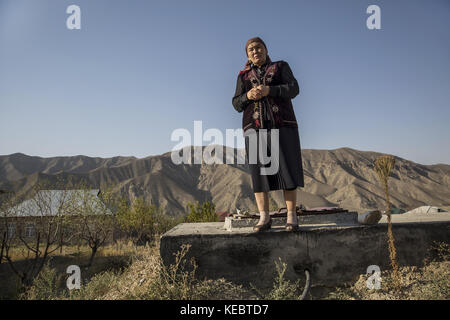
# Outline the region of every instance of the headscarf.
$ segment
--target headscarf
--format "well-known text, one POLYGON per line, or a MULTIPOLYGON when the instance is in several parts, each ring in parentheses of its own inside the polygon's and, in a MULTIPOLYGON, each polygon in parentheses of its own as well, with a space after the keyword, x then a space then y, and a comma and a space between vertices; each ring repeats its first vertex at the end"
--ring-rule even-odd
MULTIPOLYGON (((262 44, 265 48, 266 50, 266 52, 268 52, 267 48, 263 40, 262 39, 258 37, 255 37, 250 39, 246 42, 245 49, 247 57, 248 57, 247 49, 250 44, 254 42, 258 42, 262 44)), ((245 65, 243 70, 240 72, 244 72, 250 70, 252 62, 248 59, 245 65)), ((266 54, 266 63, 271 63, 271 60, 268 54, 266 54)))

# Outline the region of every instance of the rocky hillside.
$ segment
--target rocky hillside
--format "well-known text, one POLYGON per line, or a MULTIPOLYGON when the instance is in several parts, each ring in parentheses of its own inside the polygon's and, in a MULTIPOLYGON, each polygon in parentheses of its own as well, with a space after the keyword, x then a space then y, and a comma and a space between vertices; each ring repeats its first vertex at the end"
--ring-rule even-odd
MULTIPOLYGON (((244 164, 236 164, 237 155, 242 156, 242 150, 234 150, 234 164, 213 165, 201 164, 173 164, 169 153, 140 159, 132 157, 94 158, 83 156, 43 158, 17 153, 0 157, 0 189, 14 191, 26 196, 37 181, 42 180, 56 181, 60 178, 65 179, 71 174, 76 179, 84 179, 97 189, 113 184, 116 191, 132 199, 138 196, 143 196, 154 203, 165 207, 167 214, 176 215, 184 213, 187 202, 211 200, 215 203, 217 211, 234 211, 236 207, 256 209, 250 176, 244 164)), ((322 206, 340 206, 347 209, 361 212, 368 209, 384 208, 384 197, 383 192, 373 168, 373 161, 382 153, 355 150, 350 148, 341 148, 333 150, 324 150, 308 149, 302 150, 305 184, 305 188, 298 188, 298 201, 308 208, 322 206)), ((422 165, 396 156, 396 163, 389 182, 392 205, 409 210, 421 205, 450 206, 450 165, 443 164, 431 165, 422 165)), ((271 192, 271 207, 284 206, 282 191, 271 192)))

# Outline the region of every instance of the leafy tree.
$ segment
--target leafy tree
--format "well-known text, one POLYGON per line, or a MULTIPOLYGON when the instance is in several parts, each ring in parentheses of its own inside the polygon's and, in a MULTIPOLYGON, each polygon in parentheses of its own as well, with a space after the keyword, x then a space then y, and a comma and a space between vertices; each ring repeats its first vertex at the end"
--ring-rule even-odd
POLYGON ((121 199, 118 207, 117 220, 121 228, 131 236, 136 244, 143 244, 153 241, 156 235, 160 235, 173 227, 177 223, 177 219, 167 216, 162 208, 155 205, 147 203, 143 197, 137 197, 130 206, 125 199, 121 199))
POLYGON ((188 214, 186 218, 186 222, 216 222, 220 220, 215 210, 215 205, 207 200, 207 201, 202 204, 198 202, 194 204, 190 203, 187 204, 188 208, 188 214))

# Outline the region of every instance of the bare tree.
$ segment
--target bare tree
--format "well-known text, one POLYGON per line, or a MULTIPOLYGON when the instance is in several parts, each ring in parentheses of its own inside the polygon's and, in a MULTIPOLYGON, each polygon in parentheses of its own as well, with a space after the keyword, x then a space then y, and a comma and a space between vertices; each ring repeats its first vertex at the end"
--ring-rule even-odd
POLYGON ((73 193, 71 213, 78 225, 78 236, 87 243, 91 250, 91 254, 86 267, 90 267, 99 248, 103 246, 113 232, 115 224, 115 220, 112 208, 114 204, 114 199, 111 187, 107 188, 99 194, 92 191, 84 181, 78 185, 77 192, 73 193))
POLYGON ((2 231, 4 232, 1 232, 1 237, 2 235, 1 241, 0 258, 0 264, 2 263, 4 251, 7 234, 6 231, 2 231))
POLYGON ((32 191, 32 197, 22 202, 19 198, 14 196, 4 203, 2 207, 3 223, 5 229, 2 243, 3 253, 3 257, 8 262, 11 269, 19 278, 24 287, 30 286, 35 278, 40 272, 45 264, 49 256, 62 245, 61 238, 64 234, 64 218, 67 212, 70 201, 69 193, 67 188, 61 188, 61 179, 57 183, 57 189, 50 190, 50 183, 46 181, 36 183, 32 191), (11 251, 15 249, 23 249, 26 253, 25 260, 18 263, 17 259, 12 260, 11 251), (27 225, 33 226, 32 232, 25 233, 27 225))
POLYGON ((4 261, 5 253, 8 249, 10 245, 12 238, 10 224, 10 220, 12 197, 12 193, 6 193, 2 192, 1 196, 0 211, 0 236, 1 242, 0 247, 1 245, 0 252, 0 264, 4 261))

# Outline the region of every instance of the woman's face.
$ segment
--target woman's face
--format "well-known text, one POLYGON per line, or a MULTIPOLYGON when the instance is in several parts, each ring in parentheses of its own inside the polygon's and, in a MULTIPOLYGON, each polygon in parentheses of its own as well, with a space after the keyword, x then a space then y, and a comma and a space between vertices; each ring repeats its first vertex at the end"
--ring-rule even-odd
POLYGON ((259 66, 265 63, 266 59, 267 52, 263 44, 259 42, 253 42, 248 45, 247 49, 247 53, 248 57, 252 63, 259 66))

